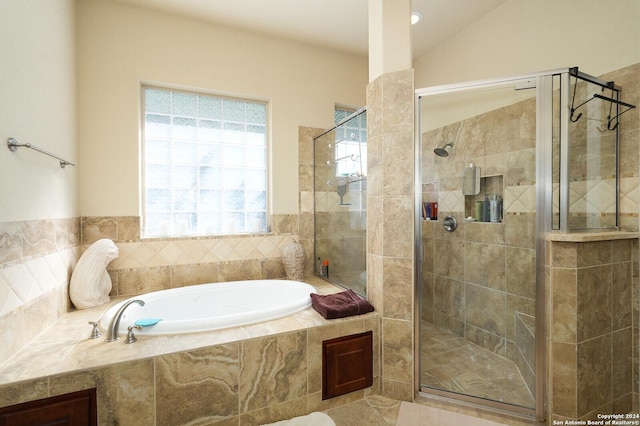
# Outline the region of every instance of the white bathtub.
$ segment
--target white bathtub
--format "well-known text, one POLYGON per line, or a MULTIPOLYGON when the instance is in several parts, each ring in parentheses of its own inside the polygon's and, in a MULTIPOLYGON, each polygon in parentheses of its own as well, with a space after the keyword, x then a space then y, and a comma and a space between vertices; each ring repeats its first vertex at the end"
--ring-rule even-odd
POLYGON ((315 288, 303 282, 284 280, 251 280, 197 285, 153 292, 130 298, 115 305, 108 309, 100 320, 100 327, 106 331, 111 320, 120 306, 131 300, 138 299, 145 302, 144 307, 134 303, 128 306, 121 318, 119 330, 120 335, 126 334, 127 328, 139 320, 150 319, 162 319, 157 324, 136 330, 135 334, 156 335, 200 332, 266 321, 289 315, 311 306, 310 293, 316 293, 315 288))

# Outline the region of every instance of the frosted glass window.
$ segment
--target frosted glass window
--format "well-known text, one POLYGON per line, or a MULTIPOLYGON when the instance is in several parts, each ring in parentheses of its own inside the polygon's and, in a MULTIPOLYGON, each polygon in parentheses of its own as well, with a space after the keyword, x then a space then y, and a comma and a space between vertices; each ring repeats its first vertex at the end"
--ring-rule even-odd
MULTIPOLYGON (((335 176, 366 176, 367 172, 367 152, 366 148, 367 132, 366 114, 361 114, 336 127, 335 131, 336 137, 336 141, 334 153, 335 159, 335 176)), ((336 108, 334 114, 336 125, 355 112, 344 109, 336 108)))
POLYGON ((265 230, 267 223, 267 105, 262 102, 225 98, 191 92, 144 86, 143 91, 143 122, 142 126, 144 169, 142 179, 143 193, 144 237, 161 237, 187 235, 233 234, 265 230))

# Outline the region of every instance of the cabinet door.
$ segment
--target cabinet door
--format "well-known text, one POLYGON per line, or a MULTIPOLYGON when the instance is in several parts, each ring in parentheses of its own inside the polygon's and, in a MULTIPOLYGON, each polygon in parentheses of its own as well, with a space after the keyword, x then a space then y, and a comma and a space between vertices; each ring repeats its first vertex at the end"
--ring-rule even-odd
POLYGON ((327 399, 372 386, 373 382, 373 365, 372 332, 368 331, 364 333, 341 337, 323 342, 323 369, 322 400, 327 399))
POLYGON ((0 426, 54 426, 62 425, 75 426, 97 426, 96 388, 86 390, 5 407, 0 409, 0 426))

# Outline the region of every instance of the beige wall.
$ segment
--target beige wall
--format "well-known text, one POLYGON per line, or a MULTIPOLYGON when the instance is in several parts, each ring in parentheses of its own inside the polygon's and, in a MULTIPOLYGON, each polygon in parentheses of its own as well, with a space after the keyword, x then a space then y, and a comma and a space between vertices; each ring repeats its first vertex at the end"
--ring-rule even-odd
POLYGON ((489 78, 517 75, 565 67, 578 66, 585 72, 592 75, 598 75, 640 62, 640 50, 637 45, 640 38, 640 3, 636 0, 618 0, 614 2, 598 0, 512 0, 505 3, 414 62, 416 73, 416 87, 422 87, 489 78))
POLYGON ((0 223, 8 221, 74 217, 78 215, 76 181, 77 169, 71 166, 61 169, 58 161, 26 148, 19 148, 16 153, 11 153, 5 146, 7 138, 14 137, 21 143, 29 143, 52 152, 73 162, 77 157, 76 128, 76 66, 74 0, 3 0, 0 4, 0 49, 2 61, 0 72, 0 139, 2 146, 0 153, 0 168, 2 175, 0 182, 0 223))
POLYGON ((139 214, 139 92, 140 82, 156 82, 195 88, 218 93, 260 98, 270 102, 272 140, 270 157, 273 186, 271 212, 277 214, 298 213, 297 168, 298 125, 326 128, 333 124, 333 104, 364 105, 367 76, 367 58, 302 44, 290 40, 275 39, 123 4, 109 0, 78 0, 79 128, 80 147, 79 159, 81 214, 85 216, 130 216, 139 214))

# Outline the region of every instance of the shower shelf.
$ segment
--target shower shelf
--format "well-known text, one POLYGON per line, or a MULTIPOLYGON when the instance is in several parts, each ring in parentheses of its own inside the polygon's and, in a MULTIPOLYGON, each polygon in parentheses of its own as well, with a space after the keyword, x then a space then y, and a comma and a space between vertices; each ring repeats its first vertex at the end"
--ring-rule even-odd
MULTIPOLYGON (((485 194, 490 198, 495 194, 500 199, 504 199, 503 175, 495 175, 491 176, 485 176, 480 178, 480 190, 478 195, 468 195, 464 196, 465 206, 465 218, 472 217, 476 218, 475 210, 476 202, 485 200, 485 194)), ((498 224, 502 223, 502 219, 498 222, 482 221, 469 221, 475 223, 498 224)), ((502 218, 504 214, 504 210, 498 215, 502 218)))

